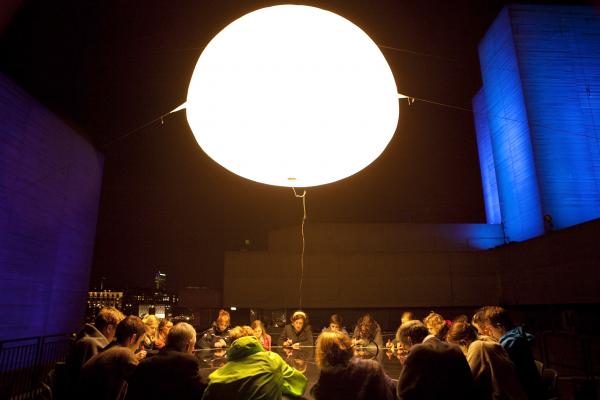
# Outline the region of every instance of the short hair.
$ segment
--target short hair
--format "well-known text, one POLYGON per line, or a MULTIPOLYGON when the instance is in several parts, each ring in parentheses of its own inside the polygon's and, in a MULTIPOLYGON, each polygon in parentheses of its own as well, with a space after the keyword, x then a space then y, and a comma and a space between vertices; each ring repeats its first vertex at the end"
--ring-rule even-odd
POLYGON ((294 312, 291 318, 292 323, 298 319, 303 319, 305 323, 308 318, 306 314, 302 311, 298 310, 299 311, 294 312))
POLYGON ((120 344, 125 344, 125 341, 135 334, 138 338, 144 335, 146 331, 146 326, 139 317, 131 315, 122 320, 116 327, 115 337, 116 341, 120 344))
POLYGON ((505 329, 512 329, 514 325, 507 312, 504 308, 497 306, 490 306, 485 308, 485 317, 484 322, 488 322, 495 327, 499 326, 505 329))
POLYGON ((452 343, 459 344, 467 345, 476 340, 478 335, 476 329, 467 322, 457 322, 453 323, 449 330, 446 338, 448 342, 452 343))
POLYGON ((353 355, 352 343, 348 335, 339 331, 331 331, 329 332, 324 332, 318 337, 316 342, 315 359, 317 366, 321 369, 325 369, 334 367, 338 365, 347 365, 353 355))
POLYGON ((121 311, 114 307, 104 307, 96 314, 94 323, 95 327, 99 330, 105 329, 107 326, 112 325, 117 326, 125 317, 121 311))
POLYGON ((427 328, 421 321, 417 320, 412 320, 406 322, 400 326, 396 334, 396 339, 400 342, 404 344, 408 343, 408 338, 412 339, 411 340, 412 344, 417 344, 422 342, 424 338, 428 336, 429 332, 427 328))
POLYGON ((446 321, 441 315, 431 311, 423 320, 423 322, 431 334, 436 335, 436 336, 443 330, 446 325, 446 321))
POLYGON ((332 323, 336 324, 341 328, 343 324, 343 320, 341 316, 337 314, 332 314, 330 317, 330 324, 332 323))
POLYGON ((413 320, 414 318, 414 316, 412 312, 410 311, 404 311, 401 316, 401 321, 402 321, 406 319, 405 323, 407 321, 413 320))
POLYGON ((475 325, 480 325, 485 322, 485 318, 486 318, 485 314, 488 307, 486 306, 487 307, 482 307, 476 310, 471 320, 471 323, 475 325))
POLYGON ((229 336, 232 342, 242 337, 249 336, 254 336, 254 332, 252 328, 249 326, 236 326, 229 331, 229 336))
POLYGON ((230 320, 230 313, 227 311, 223 309, 220 309, 216 320, 217 324, 220 321, 227 321, 227 324, 229 324, 230 320))
POLYGON ((196 331, 189 323, 181 322, 177 324, 170 330, 166 340, 166 347, 180 352, 186 352, 186 351, 191 340, 196 341, 196 331))

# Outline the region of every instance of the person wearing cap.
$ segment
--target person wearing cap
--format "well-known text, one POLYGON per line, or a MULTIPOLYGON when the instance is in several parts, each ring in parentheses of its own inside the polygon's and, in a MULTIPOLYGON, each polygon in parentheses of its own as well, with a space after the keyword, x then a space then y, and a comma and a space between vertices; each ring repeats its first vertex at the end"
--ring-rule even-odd
POLYGON ((298 348, 301 346, 313 346, 313 337, 311 327, 307 323, 307 315, 301 311, 296 311, 291 318, 291 323, 285 326, 279 338, 278 344, 281 346, 288 347, 298 348))

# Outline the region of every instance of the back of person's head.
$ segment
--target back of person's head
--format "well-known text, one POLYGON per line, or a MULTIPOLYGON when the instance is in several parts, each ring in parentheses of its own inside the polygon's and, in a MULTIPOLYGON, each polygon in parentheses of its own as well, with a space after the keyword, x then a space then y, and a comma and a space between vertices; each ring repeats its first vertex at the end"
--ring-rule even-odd
POLYGON ((446 326, 446 322, 444 318, 439 314, 432 311, 423 319, 424 326, 425 325, 431 334, 437 336, 446 326))
POLYGON ((317 366, 321 369, 326 369, 334 367, 338 365, 347 365, 353 355, 352 343, 349 336, 339 331, 323 332, 318 338, 316 342, 315 358, 317 366))
POLYGON ((167 336, 166 343, 166 347, 169 349, 178 351, 183 352, 187 352, 190 347, 190 343, 195 343, 196 339, 196 332, 194 328, 189 324, 184 322, 180 322, 172 327, 167 336))
POLYGON ((460 322, 468 323, 469 321, 469 320, 468 316, 464 314, 461 314, 459 315, 453 319, 452 324, 460 322))
POLYGON ((115 336, 116 340, 119 344, 124 346, 129 344, 128 342, 130 338, 134 335, 138 338, 142 337, 146 332, 146 326, 139 317, 135 316, 129 316, 124 319, 117 325, 116 330, 115 336))
POLYGON ((404 345, 414 345, 423 342, 424 338, 428 336, 429 332, 427 328, 421 321, 417 320, 412 320, 402 324, 399 328, 396 335, 397 340, 404 345))
POLYGON ((236 326, 229 331, 229 336, 232 341, 234 341, 242 337, 249 336, 254 336, 254 333, 253 329, 249 326, 236 326))
POLYGON ((513 328, 513 323, 509 316, 507 312, 504 308, 497 306, 490 306, 486 307, 484 317, 484 323, 488 323, 495 327, 499 327, 508 330, 513 328))
POLYGON ((450 327, 446 338, 448 342, 465 346, 467 346, 474 341, 477 340, 477 333, 476 329, 466 322, 456 322, 450 327))
POLYGON ((101 331, 105 329, 110 325, 117 326, 125 317, 122 312, 114 307, 104 307, 96 314, 94 324, 97 329, 101 331))

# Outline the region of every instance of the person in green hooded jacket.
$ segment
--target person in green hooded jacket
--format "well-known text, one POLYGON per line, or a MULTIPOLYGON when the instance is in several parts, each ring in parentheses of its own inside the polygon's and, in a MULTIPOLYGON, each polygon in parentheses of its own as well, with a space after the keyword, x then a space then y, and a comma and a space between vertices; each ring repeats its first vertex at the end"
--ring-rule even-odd
POLYGON ((228 352, 226 364, 209 375, 209 383, 202 398, 203 400, 222 399, 242 399, 246 400, 259 399, 279 399, 284 395, 297 397, 302 395, 307 385, 307 379, 302 373, 288 365, 278 354, 265 351, 253 333, 252 327, 244 326, 231 329, 230 336, 234 340, 228 352))

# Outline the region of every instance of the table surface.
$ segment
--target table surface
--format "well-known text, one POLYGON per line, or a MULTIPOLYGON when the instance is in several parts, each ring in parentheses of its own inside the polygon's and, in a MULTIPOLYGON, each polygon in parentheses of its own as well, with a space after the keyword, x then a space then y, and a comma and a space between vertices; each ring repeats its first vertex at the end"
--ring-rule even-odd
MULTIPOLYGON (((277 346, 273 346, 271 351, 278 354, 290 365, 303 373, 308 379, 308 384, 303 398, 311 399, 310 393, 310 389, 318 379, 319 374, 319 370, 315 363, 314 352, 314 346, 304 346, 299 349, 284 348, 277 346)), ((402 366, 400 359, 395 352, 386 351, 386 349, 379 349, 374 345, 359 348, 355 348, 355 356, 367 359, 372 359, 378 361, 390 378, 397 380, 399 376, 402 366)), ((227 349, 211 349, 207 350, 196 350, 194 354, 199 360, 203 375, 207 375, 214 370, 225 364, 227 355, 227 349)))

